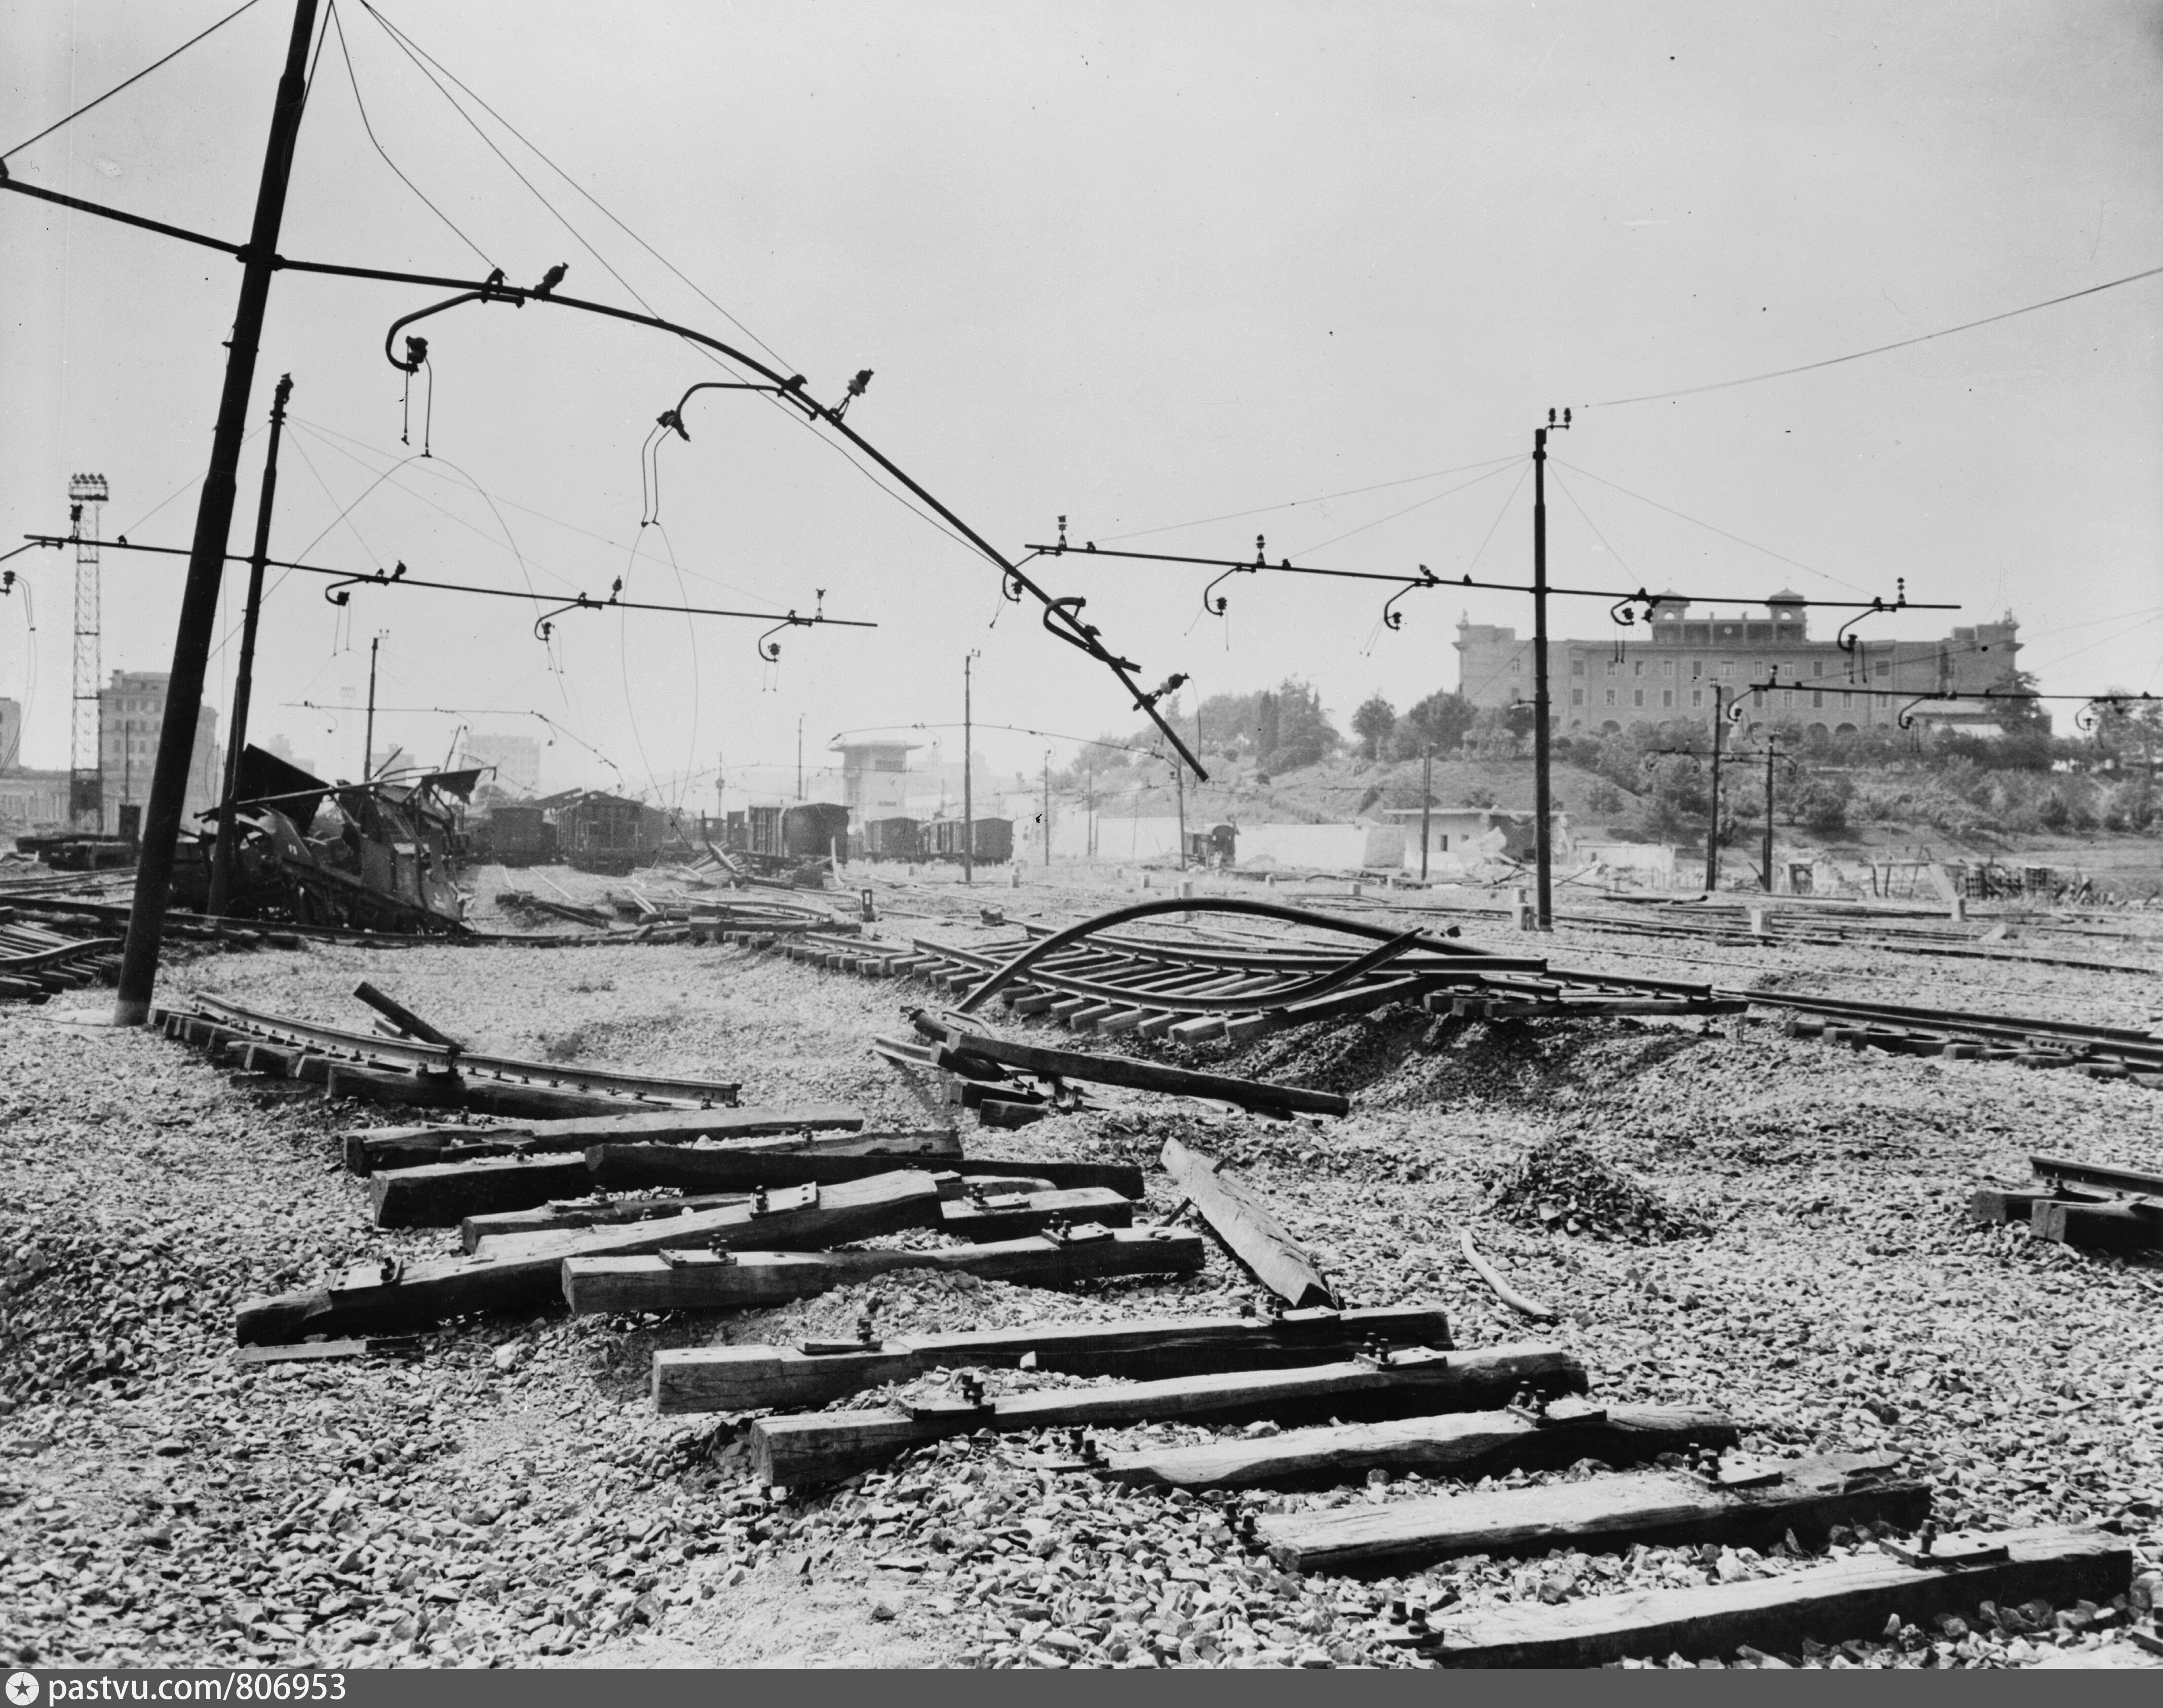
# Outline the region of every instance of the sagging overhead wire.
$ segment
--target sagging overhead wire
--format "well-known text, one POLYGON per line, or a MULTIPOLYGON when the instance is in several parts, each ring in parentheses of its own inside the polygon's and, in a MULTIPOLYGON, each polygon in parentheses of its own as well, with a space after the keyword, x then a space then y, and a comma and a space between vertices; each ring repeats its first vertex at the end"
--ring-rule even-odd
POLYGON ((327 8, 328 26, 336 29, 357 109, 368 139, 382 160, 425 207, 485 265, 494 268, 495 261, 462 230, 408 176, 389 155, 374 132, 363 98, 335 0, 327 8))
POLYGON ((1863 589, 1828 572, 1752 541, 1631 489, 1576 464, 1566 464, 1550 453, 1549 467, 1583 476, 1645 505, 1794 568, 1857 593, 1863 589))
POLYGON ((10 158, 81 117, 164 65, 251 8, 258 0, 244 0, 244 3, 158 60, 29 138, 0 154, 0 161, 10 158))
MULTIPOLYGON (((399 45, 437 91, 533 196, 579 243, 650 316, 656 314, 652 303, 616 270, 528 178, 519 171, 443 86, 443 81, 452 84, 619 229, 782 367, 793 365, 574 180, 498 112, 366 0, 361 0, 364 10, 399 45), (430 71, 442 73, 442 82, 430 71)), ((968 549, 976 550, 976 542, 935 515, 927 512, 867 468, 843 444, 814 430, 813 425, 771 397, 764 400, 812 434, 814 441, 839 456, 862 478, 914 517, 968 549)), ((729 372, 734 371, 708 341, 689 340, 702 356, 729 372)), ((658 447, 649 434, 648 453, 642 453, 642 461, 658 447)), ((649 511, 657 511, 657 495, 649 502, 649 511)), ((862 385, 853 385, 849 396, 860 395, 862 385)), ((846 414, 849 400, 845 399, 838 411, 846 414)), ((858 376, 861 382, 869 380, 867 369, 858 376)))
POLYGON ((2163 266, 2156 266, 2046 299, 1922 334, 1825 359, 1712 383, 1584 405, 1584 408, 1616 407, 1650 401, 1672 400, 1743 386, 1832 367, 1943 338, 2163 275, 2163 266))
POLYGON ((1349 498, 1521 460, 1522 453, 1513 453, 1510 455, 1359 487, 1316 495, 1310 498, 1291 500, 1172 524, 1168 524, 1104 537, 1108 543, 1233 520, 1236 520, 1349 498))

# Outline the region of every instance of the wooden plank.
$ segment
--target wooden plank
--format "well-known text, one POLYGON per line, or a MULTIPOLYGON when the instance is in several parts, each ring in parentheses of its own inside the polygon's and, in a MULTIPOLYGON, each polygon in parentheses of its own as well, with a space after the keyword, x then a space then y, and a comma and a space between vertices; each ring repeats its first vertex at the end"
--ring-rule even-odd
MULTIPOLYGON (((236 1331, 243 1344, 299 1340, 314 1333, 333 1335, 402 1330, 474 1311, 529 1308, 550 1302, 561 1286, 562 1250, 497 1259, 484 1255, 411 1265, 386 1281, 377 1265, 363 1265, 323 1286, 245 1302, 239 1312, 236 1331)), ((564 1250, 590 1255, 631 1255, 673 1245, 711 1244, 780 1250, 838 1243, 938 1223, 940 1197, 931 1176, 919 1171, 901 1171, 825 1188, 805 1188, 758 1216, 749 1205, 732 1206, 659 1222, 593 1229, 571 1238, 564 1250)))
POLYGON ((610 1191, 673 1187, 687 1190, 728 1191, 860 1179, 902 1166, 946 1169, 961 1156, 961 1140, 953 1129, 919 1131, 825 1135, 806 1140, 692 1145, 643 1143, 611 1143, 589 1146, 583 1157, 594 1188, 610 1191))
MULTIPOLYGON (((510 1237, 575 1232, 594 1227, 673 1217, 747 1201, 748 1193, 716 1193, 675 1196, 657 1194, 553 1200, 537 1208, 465 1217, 459 1223, 463 1250, 474 1253, 484 1238, 498 1242, 492 1249, 499 1253, 511 1250, 510 1237)), ((1052 1183, 1040 1177, 1015 1175, 983 1176, 987 1187, 1006 1194, 1052 1191, 1052 1183)), ((962 1177, 943 1167, 935 1175, 946 1199, 961 1195, 962 1177)))
POLYGON ((1768 1653, 1798 1652, 1805 1637, 1825 1643, 1879 1637, 1892 1619, 1926 1627, 1941 1614, 1973 1617, 1981 1601, 2011 1606, 2037 1597, 2060 1606, 2085 1599, 2103 1605, 2128 1590, 2134 1562, 2129 1541, 2109 1532, 2075 1527, 2047 1527, 1997 1535, 2009 1555, 2003 1560, 1955 1568, 1914 1567, 1883 1554, 1862 1554, 1790 1574, 1697 1588, 1624 1592, 1548 1605, 1519 1603, 1443 1622, 1429 1649, 1445 1666, 1588 1668, 1631 1658, 1726 1658, 1744 1644, 1768 1653))
POLYGON ((1311 1257, 1278 1223, 1263 1199, 1244 1183, 1222 1172, 1222 1166, 1171 1139, 1164 1145, 1160 1162, 1218 1238, 1256 1277, 1294 1308, 1338 1304, 1338 1299, 1311 1257))
POLYGON ((332 1100, 354 1100, 376 1103, 411 1107, 453 1108, 464 1107, 464 1086, 459 1076, 453 1072, 437 1071, 417 1072, 369 1066, 338 1061, 328 1068, 326 1096, 332 1100))
POLYGON ((717 1140, 799 1132, 857 1131, 864 1125, 861 1111, 833 1103, 757 1108, 676 1108, 533 1121, 511 1128, 484 1129, 441 1124, 359 1129, 344 1134, 343 1154, 349 1171, 364 1175, 380 1168, 416 1166, 467 1157, 506 1155, 521 1150, 545 1152, 584 1151, 591 1145, 615 1142, 688 1144, 704 1138, 717 1140))
POLYGON ((374 1224, 385 1228, 456 1226, 464 1217, 495 1211, 526 1209, 556 1198, 581 1195, 591 1189, 584 1155, 573 1153, 562 1155, 523 1155, 474 1161, 432 1164, 376 1173, 369 1182, 374 1224))
MULTIPOLYGON (((704 1147, 692 1149, 609 1145, 588 1154, 594 1184, 612 1191, 671 1185, 689 1191, 747 1190, 757 1184, 799 1183, 804 1176, 821 1174, 832 1180, 859 1177, 892 1165, 892 1159, 824 1155, 825 1160, 799 1167, 788 1153, 704 1147)), ((939 1169, 967 1177, 1025 1175, 1050 1181, 1056 1188, 1102 1187, 1137 1201, 1145 1194, 1141 1170, 1135 1165, 1087 1161, 961 1156, 958 1139, 952 1150, 928 1155, 925 1160, 939 1169)))
POLYGON ((753 1469, 767 1480, 789 1486, 826 1483, 879 1464, 906 1447, 979 1428, 1009 1432, 1075 1426, 1103 1428, 1170 1419, 1220 1425, 1265 1418, 1296 1421, 1331 1417, 1389 1417, 1461 1409, 1489 1409, 1527 1386, 1581 1392, 1586 1377, 1575 1355, 1553 1346, 1527 1344, 1446 1353, 1406 1348, 1385 1365, 1355 1360, 1287 1370, 1226 1371, 1106 1386, 1041 1391, 1010 1396, 982 1409, 919 1407, 914 1417, 888 1410, 818 1413, 767 1418, 755 1423, 749 1437, 753 1469))
POLYGON ((2163 1205, 2139 1201, 2083 1203, 2056 1200, 2038 1200, 2031 1211, 2030 1229, 2036 1238, 2100 1251, 2129 1255, 2163 1247, 2163 1205))
POLYGON ((1263 1517, 1257 1535, 1283 1569, 1370 1576, 1410 1572, 1466 1553, 1537 1554, 1553 1548, 1616 1552, 1633 1545, 1715 1543, 1763 1547, 1792 1530, 1807 1546, 1820 1545, 1832 1525, 1886 1522, 1912 1530, 1929 1516, 1930 1496, 1925 1484, 1891 1477, 1888 1456, 1843 1454, 1784 1463, 1782 1480, 1762 1488, 1722 1489, 1673 1473, 1640 1473, 1517 1489, 1461 1494, 1263 1517))
POLYGON ((941 1065, 949 1049, 957 1056, 989 1061, 1041 1075, 1230 1103, 1242 1108, 1275 1113, 1307 1113, 1341 1116, 1349 1113, 1349 1100, 1339 1094, 1174 1067, 1134 1059, 1056 1049, 998 1038, 919 1012, 913 1019, 920 1033, 942 1040, 941 1065))
MULTIPOLYGON (((904 1269, 937 1269, 1034 1286, 1059 1287, 1085 1279, 1118 1275, 1193 1273, 1202 1269, 1207 1249, 1198 1235, 1162 1229, 1105 1230, 1102 1238, 1057 1240, 1045 1234, 992 1244, 902 1250, 839 1250, 801 1254, 743 1250, 730 1263, 693 1262, 671 1267, 657 1256, 570 1255, 562 1260, 560 1279, 563 1297, 574 1312, 642 1311, 682 1308, 733 1308, 783 1302, 904 1269)), ((651 1251, 673 1244, 664 1237, 651 1251)))
POLYGON ((1352 1310, 1288 1312, 1279 1318, 1223 1316, 1087 1323, 1048 1323, 955 1334, 889 1339, 862 1354, 812 1357, 793 1348, 746 1345, 657 1351, 653 1373, 656 1407, 664 1412, 818 1406, 895 1377, 882 1360, 906 1358, 911 1375, 944 1366, 1012 1367, 1033 1356, 1036 1368, 1071 1374, 1144 1380, 1210 1370, 1283 1368, 1336 1361, 1378 1336, 1394 1344, 1449 1345, 1448 1320, 1438 1307, 1396 1306, 1352 1310))
POLYGON ((2038 1178, 2108 1191, 2163 1197, 2163 1175, 2082 1161, 2050 1155, 2031 1155, 2028 1160, 2038 1178))
POLYGON ((1059 1222, 1121 1229, 1132 1226, 1134 1205, 1131 1200, 1102 1187, 1020 1194, 965 1196, 943 1205, 942 1226, 946 1233, 981 1244, 1008 1239, 1040 1232, 1059 1222))
POLYGON ((1370 1470, 1474 1480, 1513 1470, 1562 1469, 1589 1457, 1612 1467, 1645 1463, 1662 1454, 1700 1447, 1724 1450, 1740 1438, 1736 1424, 1717 1413, 1682 1407, 1610 1407, 1602 1419, 1546 1428, 1510 1411, 1479 1412, 1296 1431, 1256 1440, 1228 1438, 1187 1447, 1146 1449, 1108 1454, 1106 1475, 1131 1485, 1189 1488, 1319 1488, 1362 1480, 1370 1470))

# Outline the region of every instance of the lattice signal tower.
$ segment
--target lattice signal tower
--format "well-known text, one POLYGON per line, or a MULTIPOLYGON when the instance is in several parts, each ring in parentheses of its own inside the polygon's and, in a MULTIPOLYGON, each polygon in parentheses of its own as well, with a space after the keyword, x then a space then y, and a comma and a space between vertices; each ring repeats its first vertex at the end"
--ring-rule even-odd
POLYGON ((70 476, 71 528, 76 544, 76 565, 72 739, 71 760, 70 816, 72 828, 97 835, 104 830, 102 781, 100 521, 110 490, 102 474, 80 473, 70 476))

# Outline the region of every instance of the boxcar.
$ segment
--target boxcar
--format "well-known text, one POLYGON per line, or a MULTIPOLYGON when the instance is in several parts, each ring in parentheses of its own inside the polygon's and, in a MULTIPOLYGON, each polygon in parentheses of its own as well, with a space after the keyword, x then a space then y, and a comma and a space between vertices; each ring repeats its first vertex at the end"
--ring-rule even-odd
POLYGON ((792 858, 813 859, 831 856, 838 844, 846 858, 848 833, 848 811, 845 806, 826 803, 811 803, 789 807, 781 817, 782 851, 792 858))
POLYGON ((556 857, 555 830, 539 806, 499 804, 481 818, 474 832, 474 848, 477 857, 511 867, 549 862, 556 857))
POLYGON ((862 838, 867 858, 913 861, 921 858, 924 846, 923 827, 919 821, 904 816, 867 821, 862 838))
POLYGON ((923 825, 924 857, 961 862, 966 846, 977 864, 1003 863, 1011 860, 1013 851, 1013 827, 1011 820, 1001 819, 979 819, 973 820, 973 836, 965 844, 965 832, 969 827, 961 820, 937 820, 923 825))

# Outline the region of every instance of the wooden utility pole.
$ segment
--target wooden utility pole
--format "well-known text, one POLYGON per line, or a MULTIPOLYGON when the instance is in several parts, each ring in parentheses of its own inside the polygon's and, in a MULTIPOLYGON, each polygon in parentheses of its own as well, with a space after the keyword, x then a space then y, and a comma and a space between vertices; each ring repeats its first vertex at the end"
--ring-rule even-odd
POLYGON ((1176 794, 1179 846, 1178 857, 1178 869, 1184 872, 1187 862, 1186 825, 1183 783, 1183 769, 1176 756, 1172 760, 1176 794))
POLYGON ((975 648, 965 654, 964 667, 965 672, 963 815, 963 860, 965 884, 973 883, 972 715, 972 662, 980 652, 975 648))
POLYGON ((1420 876, 1422 883, 1427 880, 1432 804, 1432 743, 1423 748, 1423 783, 1421 826, 1421 848, 1420 876))
POLYGON ((1534 734, 1537 896, 1537 927, 1542 931, 1553 929, 1553 855, 1551 830, 1550 731, 1551 716, 1548 651, 1546 515, 1544 479, 1548 434, 1552 430, 1567 430, 1570 423, 1567 412, 1558 424, 1555 411, 1549 409, 1548 426, 1536 429, 1533 460, 1535 479, 1533 602, 1534 704, 1536 724, 1534 734))
POLYGON ((240 652, 234 686, 228 750, 207 909, 212 916, 223 916, 229 907, 233 866, 238 833, 233 809, 238 787, 241 758, 246 741, 252 696, 252 676, 275 491, 277 457, 292 380, 290 373, 281 376, 275 392, 254 547, 251 557, 240 652))
POLYGON ((1050 754, 1047 750, 1043 761, 1043 829, 1044 864, 1048 869, 1051 863, 1051 831, 1052 826, 1049 773, 1050 754))
POLYGON ((115 1024, 139 1026, 149 1018, 217 605, 224 557, 236 495, 238 463, 305 94, 307 59, 317 10, 317 0, 296 0, 286 60, 277 90, 236 310, 208 466, 203 481, 175 637, 167 697, 115 1003, 115 1024))
POLYGON ((1726 720, 1723 710, 1723 689, 1715 682, 1713 690, 1715 696, 1710 795, 1710 815, 1707 835, 1705 888, 1709 897, 1717 888, 1720 825, 1720 787, 1724 726, 1726 720))
POLYGON ((377 663, 380 633, 371 638, 368 697, 364 726, 364 762, 362 780, 364 784, 372 779, 373 728, 374 719, 377 679, 377 663))
POLYGON ((1767 739, 1762 866, 1762 883, 1765 893, 1769 895, 1774 893, 1773 846, 1774 767, 1780 756, 1777 739, 1768 732, 1767 739))

